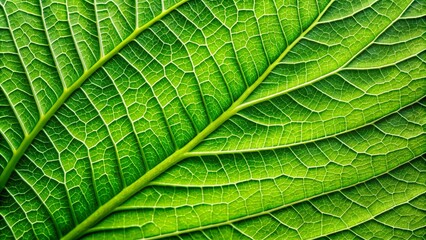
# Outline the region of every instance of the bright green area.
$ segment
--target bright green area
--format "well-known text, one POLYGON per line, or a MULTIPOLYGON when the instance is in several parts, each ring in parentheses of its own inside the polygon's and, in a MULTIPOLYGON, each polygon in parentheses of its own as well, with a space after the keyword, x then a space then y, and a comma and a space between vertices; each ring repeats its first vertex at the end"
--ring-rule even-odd
POLYGON ((182 239, 308 239, 321 237, 333 239, 381 238, 423 239, 426 234, 426 31, 426 5, 423 0, 247 1, 90 1, 64 0, 34 1, 0 0, 0 239, 47 239, 84 237, 88 239, 155 238, 168 237, 182 239))

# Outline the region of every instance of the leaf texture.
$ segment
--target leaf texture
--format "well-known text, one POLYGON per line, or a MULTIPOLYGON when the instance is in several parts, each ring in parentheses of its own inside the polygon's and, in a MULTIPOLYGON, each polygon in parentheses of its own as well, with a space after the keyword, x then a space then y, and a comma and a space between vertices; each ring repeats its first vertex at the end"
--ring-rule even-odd
POLYGON ((394 239, 424 239, 426 235, 426 3, 421 0, 308 0, 224 1, 174 0, 155 1, 103 0, 96 1, 62 0, 36 1, 0 0, 0 239, 127 239, 132 238, 223 239, 394 239))

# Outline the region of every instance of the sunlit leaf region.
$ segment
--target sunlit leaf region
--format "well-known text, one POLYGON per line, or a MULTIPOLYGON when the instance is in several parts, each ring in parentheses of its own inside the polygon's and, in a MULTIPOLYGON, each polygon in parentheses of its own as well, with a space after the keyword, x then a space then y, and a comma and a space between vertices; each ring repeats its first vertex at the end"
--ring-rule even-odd
POLYGON ((318 239, 426 239, 426 1, 421 0, 62 0, 0 0, 0 239, 318 239))

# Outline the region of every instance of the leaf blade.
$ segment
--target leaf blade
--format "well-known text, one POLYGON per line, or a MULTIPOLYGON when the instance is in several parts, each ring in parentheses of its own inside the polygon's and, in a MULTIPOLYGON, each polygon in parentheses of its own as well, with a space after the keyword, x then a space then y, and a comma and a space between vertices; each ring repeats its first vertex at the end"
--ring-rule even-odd
MULTIPOLYGON (((424 116, 423 103, 420 99, 425 95, 422 70, 424 66, 421 30, 415 39, 399 45, 395 37, 406 28, 421 29, 422 22, 415 19, 419 5, 416 1, 397 4, 385 1, 357 2, 351 12, 340 11, 345 1, 328 2, 329 12, 324 1, 285 5, 273 2, 254 4, 227 2, 225 10, 214 2, 190 2, 149 28, 120 49, 88 77, 86 83, 76 90, 38 135, 25 153, 9 190, 0 201, 10 203, 19 201, 24 214, 28 214, 28 222, 17 223, 17 236, 31 232, 19 233, 19 229, 36 226, 32 233, 39 236, 45 227, 50 234, 81 236, 92 225, 112 212, 98 227, 110 223, 126 205, 116 208, 128 198, 135 201, 134 193, 162 192, 159 188, 174 187, 170 182, 162 183, 169 173, 177 174, 175 168, 166 170, 174 164, 183 169, 212 166, 210 161, 217 161, 215 172, 229 171, 233 168, 223 161, 238 158, 246 159, 234 173, 249 171, 250 177, 260 176, 257 184, 240 184, 238 192, 245 196, 245 204, 262 211, 283 204, 276 200, 263 201, 289 191, 268 182, 268 174, 277 174, 277 170, 265 165, 266 178, 262 177, 262 167, 256 169, 256 160, 284 156, 281 163, 291 159, 292 154, 317 171, 306 171, 316 177, 324 176, 323 162, 337 157, 327 151, 334 147, 349 149, 364 158, 365 166, 360 167, 365 174, 357 177, 341 177, 341 186, 349 181, 372 178, 384 171, 424 153, 424 129, 419 116, 424 116), (361 53, 344 72, 327 72, 333 63, 323 60, 330 56, 306 51, 313 41, 334 45, 341 49, 356 36, 363 38, 363 32, 376 31, 373 41, 368 40, 365 46, 355 44, 361 53), (298 80, 291 83, 299 90, 289 92, 286 81, 280 81, 275 70, 285 65, 283 74, 291 75, 291 67, 297 68, 317 57, 322 66, 310 65, 313 75, 317 74, 321 81, 304 85, 305 77, 299 72, 303 84, 298 80), (312 32, 336 21, 357 22, 354 24, 335 24, 338 30, 330 37, 312 32), (360 29, 352 36, 344 27, 357 28, 371 16, 376 16, 371 25, 360 29), (31 215, 38 204, 41 216, 48 216, 44 227, 31 215), (237 150, 232 154, 216 141, 221 135, 227 145, 237 150), (295 118, 300 117, 302 125, 312 124, 298 133, 295 118), (283 140, 277 137, 282 126, 289 132, 288 138, 283 140), (347 101, 355 107, 346 111, 353 115, 341 117, 347 101), (216 129, 227 128, 242 144, 216 129), (403 52, 394 59, 385 54, 398 50, 403 52), (287 100, 300 113, 292 113, 287 108, 287 100), (271 98, 268 91, 277 91, 280 99, 271 98), (254 93, 255 100, 268 98, 265 104, 251 101, 254 93), (330 122, 314 125, 309 122, 321 122, 325 118, 330 122), (65 199, 68 203, 57 204, 55 199, 65 199), (376 166, 372 158, 387 164, 376 166), (356 112, 360 105, 363 116, 359 118, 356 112), (322 74, 335 74, 335 76, 323 79, 322 74), (366 168, 369 163, 373 165, 373 174, 366 168), (19 186, 23 188, 30 203, 23 196, 19 186), (317 23, 321 19, 320 9, 324 10, 324 19, 317 23), (214 143, 205 145, 204 138, 214 143), (311 94, 317 103, 308 100, 311 94), (257 125, 247 124, 243 121, 252 121, 257 125), (262 133, 260 125, 268 129, 262 133), (37 159, 41 152, 45 159, 37 159), (364 68, 371 65, 377 70, 364 68), (364 81, 367 77, 374 85, 364 81), (270 88, 272 82, 279 87, 270 88), (390 162, 391 157, 400 161, 390 162), (31 175, 27 169, 35 169, 31 175), (236 123, 230 128, 229 121, 236 123), (177 163, 189 157, 188 161, 177 163), (334 102, 324 103, 333 98, 334 102), (307 161, 313 156, 314 162, 307 161), (290 21, 280 21, 281 17, 290 21), (376 64, 380 59, 384 64, 376 64)), ((208 219, 209 215, 197 214, 186 224, 179 216, 191 216, 200 210, 195 202, 192 211, 186 206, 155 220, 154 226, 148 226, 142 219, 156 216, 154 206, 154 213, 138 217, 136 225, 124 220, 122 229, 111 233, 137 237, 176 233, 194 226, 200 216, 207 223, 212 220, 222 222, 220 215, 208 219), (158 226, 175 218, 177 222, 158 230, 158 226)), ((120 5, 95 5, 96 16, 106 16, 104 10, 121 12, 113 16, 114 22, 104 18, 99 21, 97 31, 101 32, 118 22, 129 25, 146 20, 139 17, 138 10, 145 11, 147 5, 120 5), (128 10, 135 10, 135 14, 119 15, 128 10)), ((250 229, 222 227, 199 233, 206 237, 212 232, 223 235, 261 237, 262 231, 268 229, 265 237, 271 237, 270 232, 280 234, 281 228, 269 219, 253 234, 250 229)), ((1 228, 5 230, 14 217, 3 207, 1 228)), ((104 31, 99 39, 101 48, 108 49, 115 45, 104 41, 109 35, 104 31)), ((296 183, 293 187, 317 186, 306 176, 302 183, 296 183)), ((220 179, 215 177, 204 180, 223 182, 233 177, 230 171, 220 179)), ((245 214, 241 202, 230 199, 225 205, 235 206, 245 214)), ((219 205, 213 210, 203 209, 205 213, 218 214, 227 209, 219 205)), ((116 29, 114 41, 123 40, 122 35, 129 29, 116 29)), ((1 155, 8 160, 7 145, 1 143, 1 155)), ((203 178, 199 172, 185 176, 185 180, 203 178)), ((40 10, 46 15, 57 5, 47 5, 40 10)), ((349 161, 351 154, 342 152, 340 161, 349 161)), ((12 115, 5 102, 1 109, 5 114, 12 115)), ((5 134, 1 125, 2 137, 9 141, 10 132, 5 134)), ((185 194, 174 194, 174 199, 185 199, 185 194)), ((231 187, 222 184, 232 197, 231 187)), ((209 188, 208 184, 203 184, 200 189, 209 188)), ((316 192, 315 188, 310 188, 310 195, 316 192)), ((97 233, 95 228, 86 233, 97 233)), ((327 180, 317 179, 323 185, 327 180)), ((350 59, 351 54, 340 59, 350 59)), ((55 52, 55 44, 49 50, 55 52)), ((233 209, 227 213, 237 214, 233 209)), ((336 188, 332 183, 327 188, 336 188)), ((341 164, 355 167, 346 162, 341 164)), ((413 33, 407 31, 404 37, 413 33)), ((127 216, 132 216, 132 208, 127 216)))

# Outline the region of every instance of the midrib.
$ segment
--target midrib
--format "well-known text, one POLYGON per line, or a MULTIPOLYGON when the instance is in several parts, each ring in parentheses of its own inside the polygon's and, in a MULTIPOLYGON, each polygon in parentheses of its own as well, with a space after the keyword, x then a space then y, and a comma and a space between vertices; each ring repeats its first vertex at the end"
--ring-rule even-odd
MULTIPOLYGON (((136 181, 122 190, 122 191, 99 208, 86 219, 62 238, 65 239, 73 239, 77 238, 83 234, 91 227, 108 215, 117 207, 144 187, 155 178, 172 166, 189 156, 189 152, 210 134, 241 109, 241 105, 291 50, 304 36, 314 28, 322 16, 335 0, 331 0, 328 4, 308 28, 295 40, 286 48, 283 52, 263 73, 232 105, 215 120, 183 147, 175 152, 136 181)), ((64 90, 59 98, 46 114, 42 115, 34 128, 30 133, 26 134, 21 144, 17 149, 13 151, 13 156, 4 169, 0 176, 0 191, 2 191, 15 167, 23 155, 34 139, 57 111, 72 94, 75 91, 95 72, 138 36, 142 32, 171 12, 189 0, 183 0, 173 6, 160 14, 144 25, 138 28, 130 35, 112 50, 101 58, 91 67, 72 85, 64 90)))
POLYGON ((240 110, 240 106, 263 81, 291 50, 298 42, 304 38, 306 34, 314 28, 323 15, 335 0, 331 0, 327 5, 307 29, 286 48, 282 53, 263 73, 252 85, 248 87, 242 95, 224 112, 215 120, 208 125, 205 129, 198 134, 189 142, 183 147, 175 152, 153 168, 133 183, 127 187, 99 208, 87 218, 62 238, 63 240, 70 239, 75 239, 81 236, 89 229, 104 218, 109 215, 112 211, 149 184, 154 179, 171 167, 190 156, 189 152, 210 134, 214 131, 226 121, 240 110))
POLYGON ((155 17, 144 25, 138 28, 112 50, 107 54, 102 57, 91 67, 86 71, 83 74, 79 79, 68 88, 64 89, 64 90, 58 99, 45 115, 40 115, 40 118, 33 130, 29 133, 25 134, 23 141, 17 149, 13 151, 12 157, 7 164, 0 176, 0 192, 3 190, 11 174, 19 161, 40 131, 41 131, 51 118, 64 103, 88 78, 121 50, 137 37, 142 32, 171 12, 189 0, 183 0, 179 2, 155 17))

